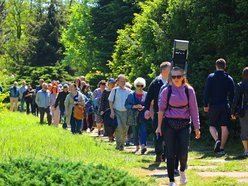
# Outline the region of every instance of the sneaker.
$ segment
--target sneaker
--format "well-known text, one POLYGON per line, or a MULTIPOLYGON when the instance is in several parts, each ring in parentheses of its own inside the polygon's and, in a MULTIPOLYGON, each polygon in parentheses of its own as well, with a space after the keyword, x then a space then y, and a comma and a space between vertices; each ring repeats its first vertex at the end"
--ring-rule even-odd
POLYGON ((164 153, 163 155, 162 153, 161 158, 163 162, 166 162, 167 160, 167 158, 164 153))
POLYGON ((216 140, 216 142, 214 148, 214 152, 216 153, 220 151, 220 147, 221 143, 220 140, 216 140))
POLYGON ((187 179, 185 173, 186 172, 179 171, 180 177, 180 184, 183 185, 187 183, 187 179))
POLYGON ((245 152, 244 152, 243 156, 248 157, 248 151, 247 151, 245 152))
POLYGON ((133 152, 134 154, 138 152, 139 152, 140 149, 135 149, 133 152))
POLYGON ((217 155, 222 156, 226 154, 224 150, 225 149, 221 149, 217 152, 216 153, 217 155))
POLYGON ((130 146, 130 142, 128 140, 125 144, 125 146, 130 146))
POLYGON ((175 182, 171 182, 170 181, 169 186, 176 186, 175 182))
POLYGON ((143 155, 147 150, 148 149, 144 148, 141 150, 141 154, 143 155))

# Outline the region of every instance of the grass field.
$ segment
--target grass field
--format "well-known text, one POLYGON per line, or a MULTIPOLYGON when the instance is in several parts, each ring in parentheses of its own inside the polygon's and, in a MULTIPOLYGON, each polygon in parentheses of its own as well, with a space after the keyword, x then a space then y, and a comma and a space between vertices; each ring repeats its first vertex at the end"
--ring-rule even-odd
MULTIPOLYGON (((162 163, 158 165, 153 164, 154 156, 149 151, 148 155, 140 156, 125 152, 116 151, 113 144, 105 142, 100 139, 95 139, 87 133, 83 133, 83 135, 72 135, 69 131, 45 125, 39 125, 38 118, 19 113, 0 112, 0 185, 128 185, 168 185, 168 179, 166 176, 166 164, 162 163), (164 175, 155 175, 162 172, 164 175)), ((229 141, 227 147, 229 156, 217 157, 212 153, 212 142, 206 143, 203 138, 200 142, 192 141, 189 158, 187 174, 189 181, 188 185, 203 185, 210 186, 214 185, 218 186, 227 185, 248 185, 247 182, 239 182, 239 178, 228 176, 200 176, 199 173, 210 172, 237 172, 246 173, 248 179, 248 159, 241 159, 236 155, 242 153, 242 147, 239 141, 229 141)))

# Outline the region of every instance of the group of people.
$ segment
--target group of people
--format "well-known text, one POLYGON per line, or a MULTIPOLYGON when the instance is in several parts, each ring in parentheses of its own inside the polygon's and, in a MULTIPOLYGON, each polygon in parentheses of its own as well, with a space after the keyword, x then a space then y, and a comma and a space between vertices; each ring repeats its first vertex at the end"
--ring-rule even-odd
MULTIPOLYGON (((37 109, 40 114, 40 123, 43 124, 44 113, 47 114, 48 125, 52 123, 56 126, 62 121, 64 129, 70 124, 72 134, 80 133, 89 128, 91 132, 96 125, 98 131, 98 135, 101 136, 104 127, 104 134, 108 136, 110 142, 116 141, 116 149, 122 151, 126 142, 130 139, 129 132, 131 129, 133 136, 133 143, 136 147, 134 154, 140 151, 142 155, 146 152, 147 134, 147 122, 151 117, 152 121, 156 157, 155 161, 159 162, 167 160, 167 169, 170 182, 170 186, 175 186, 175 181, 174 177, 177 172, 180 176, 180 183, 185 185, 188 181, 185 172, 187 167, 189 140, 192 129, 191 124, 192 122, 196 139, 201 138, 198 106, 195 92, 192 86, 188 83, 184 69, 178 67, 172 66, 170 62, 163 62, 160 66, 160 75, 155 78, 148 87, 148 92, 144 91, 146 84, 146 80, 139 76, 133 83, 135 89, 133 91, 130 84, 122 73, 116 79, 102 80, 98 83, 98 88, 91 92, 89 84, 87 84, 83 76, 79 78, 75 79, 74 83, 66 83, 62 85, 57 81, 53 81, 47 85, 41 78, 40 85, 33 91, 29 84, 25 90, 26 83, 22 81, 22 87, 18 89, 16 81, 10 91, 11 111, 17 110, 18 97, 20 97, 22 111, 22 104, 25 100, 27 104, 27 114, 29 109, 28 102, 32 105, 37 105, 37 109), (83 107, 82 113, 83 117, 76 116, 79 111, 78 107, 83 107), (180 163, 180 170, 177 169, 180 163)), ((225 155, 224 149, 228 136, 228 127, 230 124, 230 118, 236 119, 237 115, 240 119, 241 129, 241 137, 244 148, 244 155, 248 157, 248 67, 244 68, 243 73, 243 80, 237 84, 235 92, 235 85, 231 76, 225 72, 226 62, 224 59, 218 59, 215 64, 217 70, 208 76, 206 83, 204 94, 204 111, 209 113, 209 131, 215 141, 214 148, 214 152, 218 155, 225 155), (219 136, 217 130, 219 126, 221 129, 221 136, 219 136)), ((32 114, 36 110, 32 108, 32 114)))

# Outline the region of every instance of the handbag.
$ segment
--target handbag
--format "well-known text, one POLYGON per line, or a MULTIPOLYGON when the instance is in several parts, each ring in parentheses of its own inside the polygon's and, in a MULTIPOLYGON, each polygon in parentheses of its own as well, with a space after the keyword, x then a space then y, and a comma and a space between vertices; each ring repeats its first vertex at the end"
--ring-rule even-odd
POLYGON ((139 111, 137 110, 127 110, 127 125, 130 126, 138 126, 139 111))
POLYGON ((175 130, 179 130, 187 128, 189 128, 190 124, 190 119, 186 119, 172 118, 165 118, 165 124, 166 124, 171 128, 175 130))
POLYGON ((84 107, 81 105, 75 105, 74 108, 73 117, 78 120, 82 120, 84 115, 84 107))

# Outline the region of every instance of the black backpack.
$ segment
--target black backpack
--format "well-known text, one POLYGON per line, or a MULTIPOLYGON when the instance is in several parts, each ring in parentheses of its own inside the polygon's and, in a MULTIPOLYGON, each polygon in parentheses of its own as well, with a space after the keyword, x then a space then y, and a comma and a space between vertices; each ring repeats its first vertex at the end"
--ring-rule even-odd
POLYGON ((187 98, 188 102, 185 106, 175 107, 170 105, 169 103, 172 92, 172 87, 170 84, 168 87, 167 102, 166 111, 167 109, 176 108, 180 108, 189 107, 189 93, 188 86, 185 86, 185 91, 187 98))

